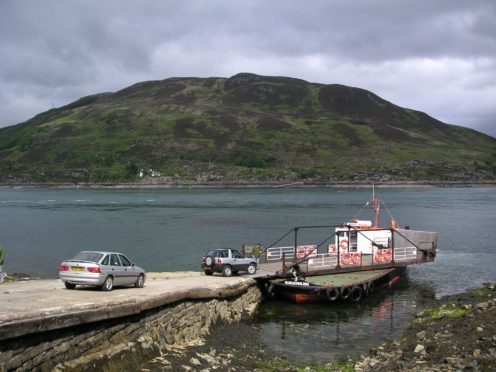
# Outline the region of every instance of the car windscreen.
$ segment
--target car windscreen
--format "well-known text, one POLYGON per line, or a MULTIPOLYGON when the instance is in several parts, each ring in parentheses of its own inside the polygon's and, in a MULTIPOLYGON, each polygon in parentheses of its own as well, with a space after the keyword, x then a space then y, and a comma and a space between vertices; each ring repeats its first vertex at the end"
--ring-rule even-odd
POLYGON ((98 262, 102 258, 103 254, 94 252, 81 252, 71 259, 71 261, 81 261, 98 262))

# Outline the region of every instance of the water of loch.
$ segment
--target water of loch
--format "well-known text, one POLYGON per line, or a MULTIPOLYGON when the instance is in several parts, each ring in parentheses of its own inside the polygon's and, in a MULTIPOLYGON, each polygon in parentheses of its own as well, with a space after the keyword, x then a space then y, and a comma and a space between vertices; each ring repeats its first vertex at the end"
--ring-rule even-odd
MULTIPOLYGON (((22 272, 49 278, 55 278, 60 261, 84 249, 105 249, 125 252, 138 264, 151 271, 199 270, 199 258, 208 248, 225 247, 240 248, 242 244, 271 243, 295 225, 337 224, 350 220, 371 196, 371 190, 353 189, 176 189, 115 190, 103 189, 1 189, 0 194, 0 242, 6 249, 5 269, 9 272, 22 272)), ((496 251, 494 234, 496 230, 496 188, 410 188, 406 189, 378 189, 378 193, 401 226, 410 225, 413 229, 439 232, 439 252, 435 263, 408 268, 407 273, 393 290, 372 296, 358 305, 316 305, 304 306, 278 302, 263 303, 254 321, 262 344, 272 351, 286 353, 290 359, 312 363, 324 362, 344 354, 355 355, 368 349, 372 345, 400 334, 415 311, 429 304, 432 298, 455 293, 496 279, 496 251)), ((301 236, 301 243, 321 243, 322 235, 301 236)), ((370 212, 360 217, 371 219, 370 212)))

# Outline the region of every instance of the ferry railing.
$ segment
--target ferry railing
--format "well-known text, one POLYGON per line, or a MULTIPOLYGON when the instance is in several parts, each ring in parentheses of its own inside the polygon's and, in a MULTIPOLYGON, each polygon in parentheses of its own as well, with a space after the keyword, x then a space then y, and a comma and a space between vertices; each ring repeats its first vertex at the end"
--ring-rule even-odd
POLYGON ((396 247, 394 250, 394 260, 395 262, 416 261, 418 256, 417 248, 413 246, 408 246, 406 247, 396 247))
MULTIPOLYGON (((279 256, 279 248, 274 246, 280 242, 290 234, 294 233, 294 245, 289 252, 289 257, 284 251, 280 251, 280 253, 282 264, 282 273, 286 273, 295 265, 299 266, 299 265, 304 263, 308 259, 310 254, 313 254, 314 250, 309 250, 305 253, 303 257, 296 258, 295 256, 298 245, 298 232, 303 229, 333 228, 338 227, 335 225, 320 225, 316 226, 301 226, 295 227, 286 233, 274 242, 267 247, 263 253, 264 258, 266 263, 269 263, 269 256, 273 262, 278 260, 274 258, 279 256), (290 260, 289 265, 286 265, 286 260, 290 260), (276 249, 271 251, 272 248, 276 248, 276 249)), ((336 234, 336 232, 334 232, 322 242, 316 246, 316 251, 323 244, 336 234)))
POLYGON ((314 270, 321 270, 332 269, 336 268, 338 263, 338 259, 336 254, 326 253, 321 253, 307 260, 307 272, 314 270))
MULTIPOLYGON (((367 270, 378 268, 392 267, 409 263, 425 262, 426 257, 435 257, 435 253, 428 248, 423 249, 414 243, 396 229, 383 229, 391 231, 391 241, 386 243, 373 241, 360 230, 352 226, 348 225, 348 237, 351 230, 355 231, 363 236, 371 242, 372 249, 371 253, 341 251, 341 247, 337 245, 337 253, 319 253, 314 257, 314 250, 310 250, 301 257, 297 257, 298 237, 298 232, 302 229, 331 228, 341 227, 342 225, 327 225, 323 226, 301 226, 293 228, 263 251, 266 263, 281 261, 282 265, 281 272, 283 275, 289 271, 300 270, 308 272, 328 270, 334 272, 341 272, 367 270), (274 245, 278 243, 293 232, 294 234, 294 246, 274 247, 274 245), (404 247, 395 247, 394 240, 394 234, 398 234, 402 238, 411 245, 404 247), (419 259, 418 254, 424 255, 419 259)), ((338 233, 335 231, 315 247, 318 249, 326 242, 338 233)), ((432 243, 432 249, 436 249, 432 243)))
POLYGON ((285 247, 272 247, 267 249, 266 252, 266 259, 268 262, 273 261, 278 261, 283 259, 283 255, 286 259, 290 259, 295 257, 295 250, 293 246, 287 246, 285 247))

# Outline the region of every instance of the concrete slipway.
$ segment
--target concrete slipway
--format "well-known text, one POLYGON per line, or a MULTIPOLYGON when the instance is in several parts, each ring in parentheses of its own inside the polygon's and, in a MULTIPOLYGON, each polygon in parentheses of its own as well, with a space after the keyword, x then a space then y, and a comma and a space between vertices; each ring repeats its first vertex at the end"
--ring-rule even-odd
POLYGON ((206 276, 199 273, 189 272, 185 273, 153 273, 149 274, 144 288, 118 287, 109 293, 93 288, 79 288, 75 290, 66 290, 61 280, 35 280, 4 283, 0 285, 0 341, 39 332, 47 331, 140 313, 147 310, 179 301, 189 299, 225 298, 239 295, 244 292, 250 287, 256 285, 256 281, 248 276, 239 276, 227 278, 219 276, 206 276))

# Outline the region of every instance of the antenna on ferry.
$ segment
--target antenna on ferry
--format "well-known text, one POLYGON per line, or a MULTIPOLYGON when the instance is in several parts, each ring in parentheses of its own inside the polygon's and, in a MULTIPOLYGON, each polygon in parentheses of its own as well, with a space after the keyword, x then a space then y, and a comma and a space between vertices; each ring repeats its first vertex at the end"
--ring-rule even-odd
POLYGON ((378 216, 380 207, 381 199, 375 197, 375 185, 373 182, 373 193, 372 204, 374 211, 374 228, 378 228, 378 216))

